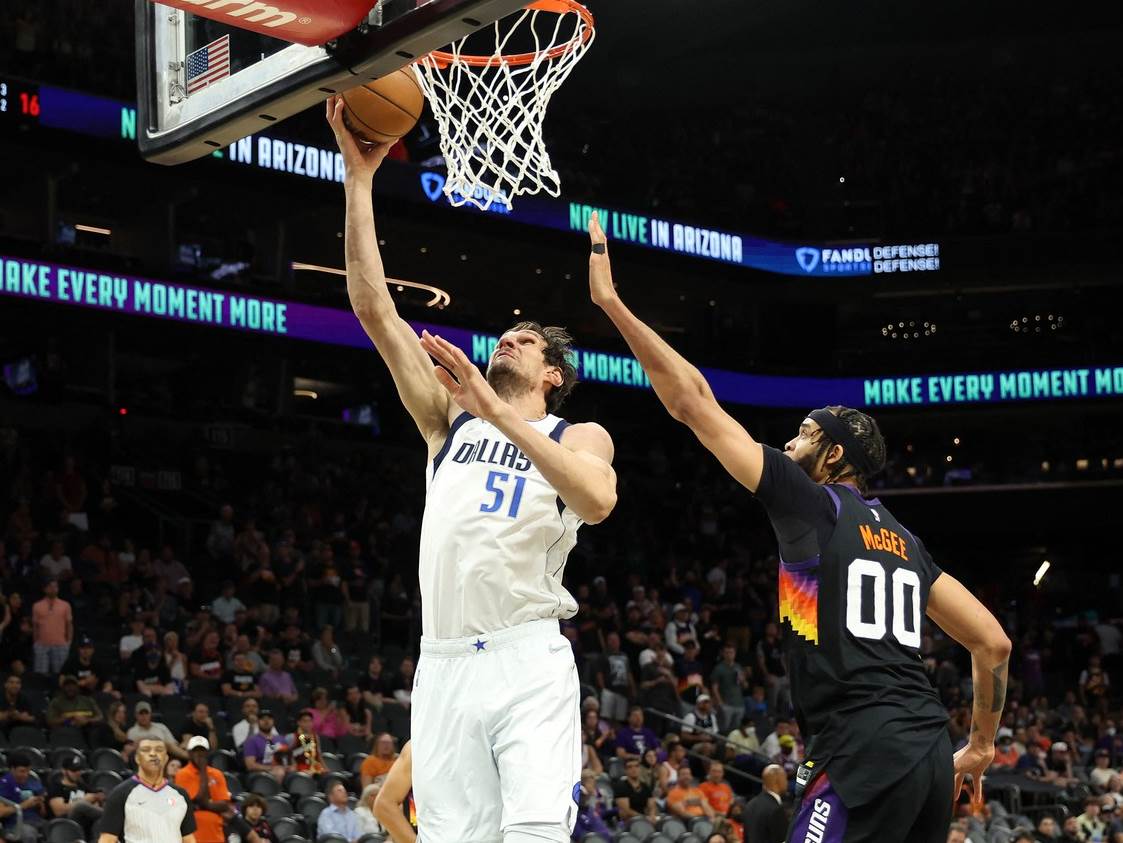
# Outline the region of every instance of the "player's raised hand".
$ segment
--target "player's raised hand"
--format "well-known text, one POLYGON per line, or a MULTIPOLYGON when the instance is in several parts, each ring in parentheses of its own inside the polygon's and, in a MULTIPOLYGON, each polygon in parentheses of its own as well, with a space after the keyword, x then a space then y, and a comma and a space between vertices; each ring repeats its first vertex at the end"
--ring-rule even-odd
POLYGON ((342 96, 336 95, 328 98, 326 102, 326 118, 333 131, 338 146, 342 154, 347 174, 353 176, 371 180, 387 154, 393 143, 372 144, 359 142, 347 127, 344 119, 345 105, 342 96))
POLYGON ((595 210, 590 217, 588 228, 591 243, 589 280, 591 297, 594 304, 602 307, 618 297, 612 279, 610 262, 607 250, 607 237, 599 221, 599 215, 595 210))
POLYGON ((420 340, 423 349, 441 365, 434 367, 434 374, 456 404, 475 417, 491 421, 505 405, 472 361, 457 347, 440 337, 423 331, 420 340))

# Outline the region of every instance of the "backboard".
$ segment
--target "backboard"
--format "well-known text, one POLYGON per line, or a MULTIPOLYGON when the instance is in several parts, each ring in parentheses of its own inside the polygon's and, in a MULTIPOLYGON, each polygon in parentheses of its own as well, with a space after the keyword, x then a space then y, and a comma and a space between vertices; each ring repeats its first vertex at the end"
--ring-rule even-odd
POLYGON ((288 10, 287 6, 311 5, 312 0, 276 1, 276 5, 246 0, 175 0, 176 6, 197 7, 201 14, 148 0, 134 0, 137 38, 138 144, 145 159, 172 165, 196 159, 317 104, 329 96, 387 74, 523 7, 527 0, 345 0, 315 0, 339 13, 328 25, 288 10), (336 31, 340 34, 321 45, 295 43, 263 33, 277 31, 295 39, 301 23, 307 23, 313 40, 336 31))

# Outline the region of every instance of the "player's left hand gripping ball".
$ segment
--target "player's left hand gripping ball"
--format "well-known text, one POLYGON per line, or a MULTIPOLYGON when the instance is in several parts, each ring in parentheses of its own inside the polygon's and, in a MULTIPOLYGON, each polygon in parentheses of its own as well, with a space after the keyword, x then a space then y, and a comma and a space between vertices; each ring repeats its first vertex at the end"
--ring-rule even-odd
POLYGON ((439 336, 423 331, 420 340, 423 349, 441 365, 434 367, 434 374, 456 404, 471 415, 491 422, 505 405, 478 369, 461 350, 439 336))

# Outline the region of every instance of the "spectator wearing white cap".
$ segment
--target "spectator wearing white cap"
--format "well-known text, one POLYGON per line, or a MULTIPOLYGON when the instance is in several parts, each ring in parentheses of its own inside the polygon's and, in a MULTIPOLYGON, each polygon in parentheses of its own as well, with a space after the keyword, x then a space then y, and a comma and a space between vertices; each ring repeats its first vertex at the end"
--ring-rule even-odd
POLYGON ((207 762, 210 749, 209 741, 205 737, 195 736, 186 744, 190 762, 182 767, 176 775, 176 784, 186 793, 194 808, 196 825, 196 840, 200 843, 225 843, 225 835, 223 831, 223 816, 230 806, 231 796, 224 774, 219 770, 209 766, 207 762))
POLYGON ((664 631, 665 639, 668 650, 678 656, 683 655, 685 643, 690 640, 697 641, 698 637, 692 620, 689 607, 683 603, 675 603, 672 609, 672 618, 667 624, 664 631))
POLYGON ((712 755, 715 746, 714 737, 718 734, 719 729, 711 698, 708 694, 702 694, 697 697, 694 709, 686 714, 683 719, 684 723, 681 734, 681 738, 684 745, 703 754, 712 755))

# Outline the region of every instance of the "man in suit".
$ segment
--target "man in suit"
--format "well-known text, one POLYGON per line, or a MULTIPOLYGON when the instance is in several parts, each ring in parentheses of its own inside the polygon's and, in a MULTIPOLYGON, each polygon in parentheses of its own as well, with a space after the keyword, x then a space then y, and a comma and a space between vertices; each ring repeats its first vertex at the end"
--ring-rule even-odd
POLYGON ((787 776, 783 768, 775 763, 765 768, 762 774, 762 792, 752 799, 745 808, 743 820, 745 833, 745 843, 783 843, 787 830, 788 818, 782 806, 782 797, 787 791, 787 776))

